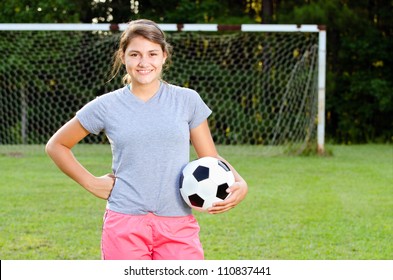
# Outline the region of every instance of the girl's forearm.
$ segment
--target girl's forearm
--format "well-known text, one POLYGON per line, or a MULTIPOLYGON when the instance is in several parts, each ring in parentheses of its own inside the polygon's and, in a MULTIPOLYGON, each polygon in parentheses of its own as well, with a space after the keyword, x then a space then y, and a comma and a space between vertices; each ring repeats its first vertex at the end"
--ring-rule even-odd
POLYGON ((47 153, 62 172, 64 173, 86 189, 90 191, 90 186, 92 185, 92 181, 95 177, 85 168, 84 168, 74 156, 73 152, 67 147, 57 143, 48 142, 46 146, 46 151, 47 153))

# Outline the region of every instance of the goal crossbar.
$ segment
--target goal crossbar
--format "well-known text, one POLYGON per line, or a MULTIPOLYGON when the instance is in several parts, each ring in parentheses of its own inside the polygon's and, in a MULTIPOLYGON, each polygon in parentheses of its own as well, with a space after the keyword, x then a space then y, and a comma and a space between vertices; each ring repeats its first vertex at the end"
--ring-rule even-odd
MULTIPOLYGON (((237 25, 223 24, 175 24, 169 23, 167 24, 158 24, 163 31, 196 31, 215 32, 225 30, 237 30, 245 32, 320 32, 326 29, 321 25, 303 24, 305 25, 285 24, 241 24, 237 25)), ((103 31, 118 30, 122 31, 126 29, 128 23, 112 24, 99 23, 95 24, 81 23, 58 23, 54 24, 50 23, 15 23, 10 24, 4 23, 0 23, 0 30, 25 31, 103 31)))

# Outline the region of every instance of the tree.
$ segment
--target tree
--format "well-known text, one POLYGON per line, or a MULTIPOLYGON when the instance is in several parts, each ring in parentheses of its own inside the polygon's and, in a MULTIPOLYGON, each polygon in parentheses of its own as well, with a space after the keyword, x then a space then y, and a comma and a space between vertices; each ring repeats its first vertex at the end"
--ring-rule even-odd
POLYGON ((0 3, 0 22, 7 23, 54 23, 75 22, 79 22, 80 10, 78 3, 80 1, 72 0, 68 1, 58 0, 37 1, 21 0, 2 0, 0 3))
POLYGON ((333 0, 329 1, 314 1, 306 4, 302 1, 281 1, 281 9, 278 13, 278 19, 280 23, 317 23, 327 25, 328 34, 328 67, 327 90, 327 125, 328 133, 333 140, 342 143, 376 141, 391 141, 392 118, 388 116, 393 115, 393 97, 391 89, 393 88, 392 63, 390 52, 392 48, 392 20, 387 11, 391 10, 391 5, 387 1, 369 0, 358 1, 352 0, 346 1, 333 0))
POLYGON ((262 23, 267 24, 272 23, 274 14, 273 7, 273 0, 263 0, 262 3, 262 23))

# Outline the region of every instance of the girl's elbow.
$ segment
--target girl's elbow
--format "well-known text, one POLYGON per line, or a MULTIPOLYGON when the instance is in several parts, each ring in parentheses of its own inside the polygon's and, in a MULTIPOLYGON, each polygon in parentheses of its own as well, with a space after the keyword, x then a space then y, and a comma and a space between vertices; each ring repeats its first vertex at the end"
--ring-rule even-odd
POLYGON ((47 143, 45 147, 45 151, 47 155, 52 156, 55 150, 55 146, 56 146, 52 138, 47 142, 47 143))

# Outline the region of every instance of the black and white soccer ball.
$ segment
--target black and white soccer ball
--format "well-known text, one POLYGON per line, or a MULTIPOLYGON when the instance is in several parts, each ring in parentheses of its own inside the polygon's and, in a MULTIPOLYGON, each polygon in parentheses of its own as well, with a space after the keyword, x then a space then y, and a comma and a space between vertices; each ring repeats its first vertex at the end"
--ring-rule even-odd
POLYGON ((222 161, 213 157, 203 157, 196 160, 189 162, 182 171, 180 178, 180 192, 185 202, 192 208, 202 212, 205 212, 213 203, 225 200, 230 194, 226 191, 235 181, 233 173, 227 165, 222 161))

